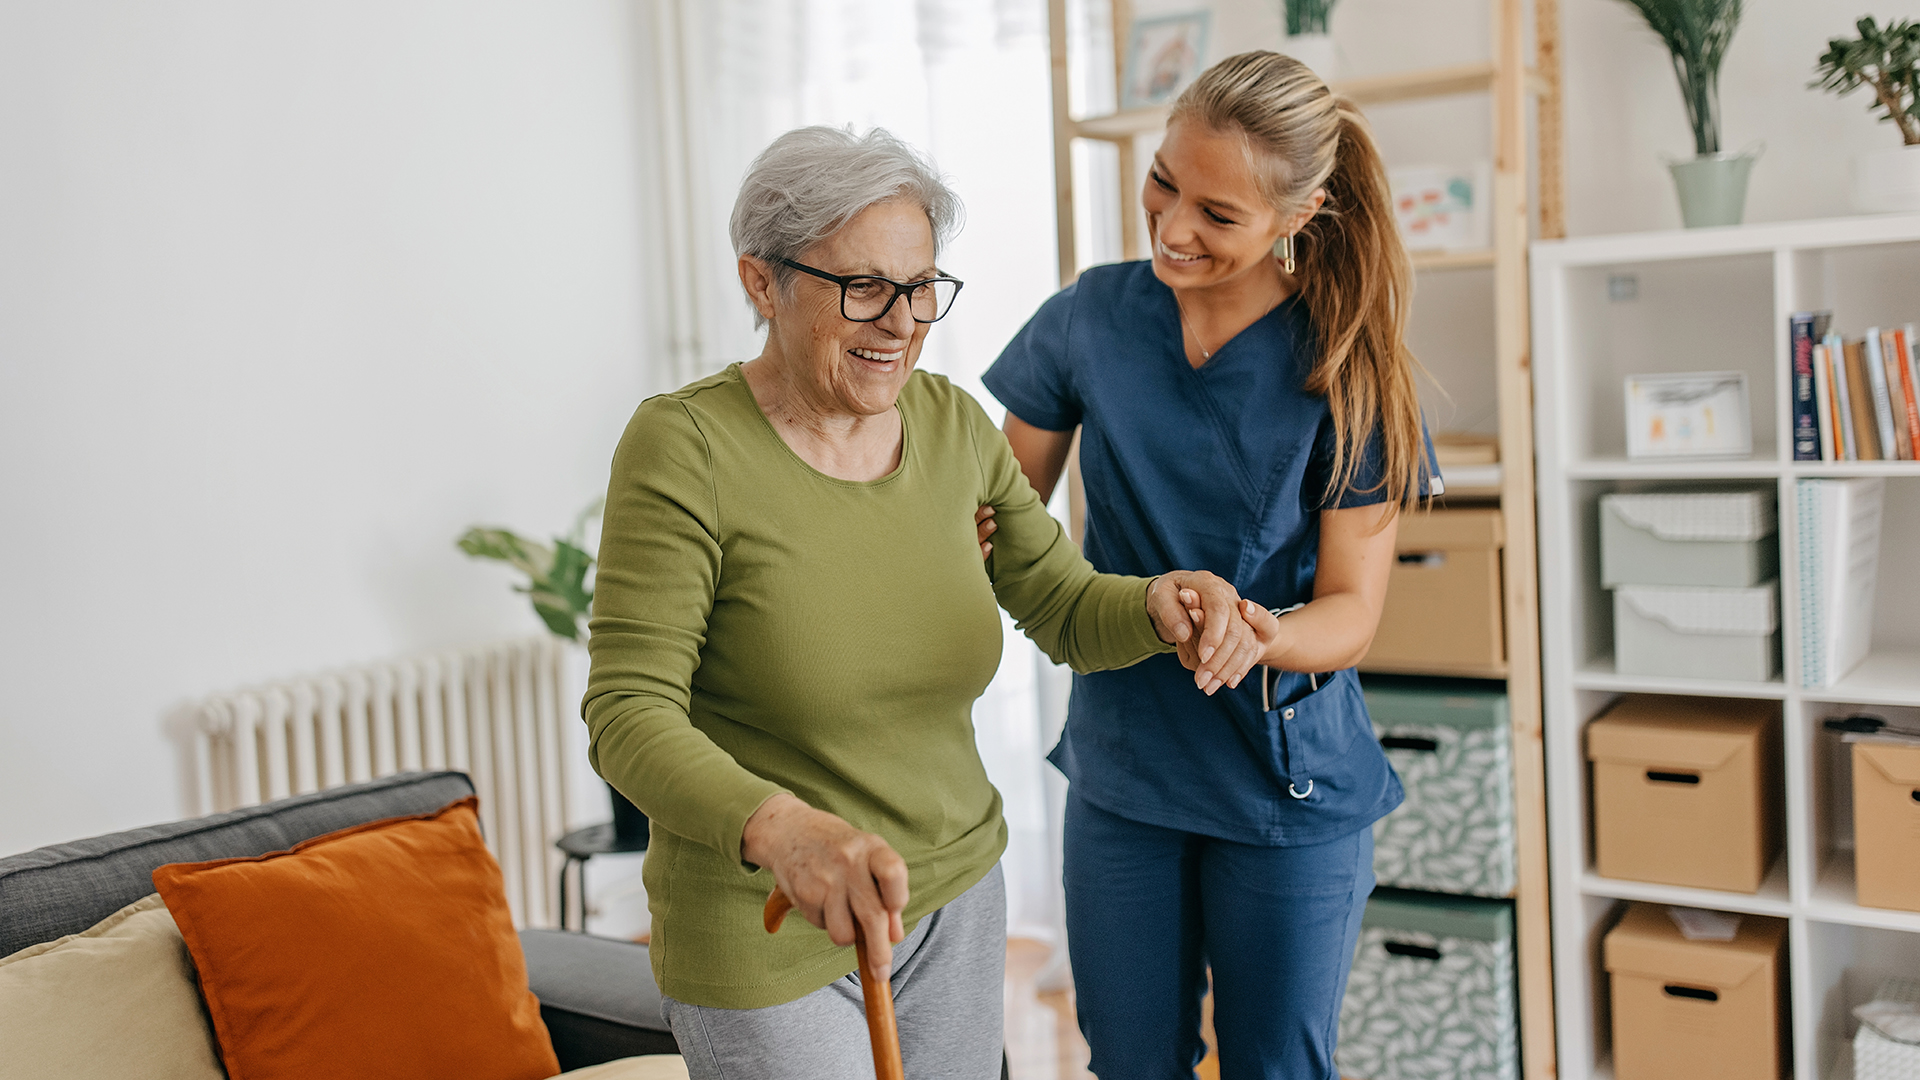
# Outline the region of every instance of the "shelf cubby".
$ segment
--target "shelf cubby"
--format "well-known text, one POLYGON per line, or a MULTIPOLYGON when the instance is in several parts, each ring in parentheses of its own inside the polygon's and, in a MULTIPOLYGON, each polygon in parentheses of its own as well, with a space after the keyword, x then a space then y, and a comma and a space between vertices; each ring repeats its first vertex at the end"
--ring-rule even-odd
POLYGON ((1834 331, 1855 337, 1871 326, 1920 322, 1920 215, 1898 215, 1543 242, 1532 250, 1543 673, 1560 1075, 1571 1080, 1612 1075, 1606 979, 1599 962, 1598 939, 1626 899, 1787 918, 1793 1080, 1850 1080, 1851 1008, 1867 1000, 1887 974, 1920 974, 1920 913, 1862 907, 1854 893, 1850 752, 1820 721, 1860 710, 1895 719, 1920 719, 1920 462, 1800 462, 1792 460, 1789 316, 1798 310, 1832 310, 1834 331), (1613 698, 1646 693, 1779 700, 1783 738, 1785 849, 1758 894, 1732 894, 1601 878, 1593 869, 1584 728, 1613 698), (1597 501, 1606 492, 1702 489, 1775 490, 1780 524, 1782 672, 1776 680, 1759 683, 1622 675, 1613 665, 1611 605, 1598 580, 1597 501), (1872 647, 1867 659, 1826 688, 1800 686, 1796 488, 1801 478, 1886 477, 1887 483, 1872 647), (1752 456, 1726 460, 1629 460, 1625 454, 1622 381, 1629 373, 1738 370, 1747 372, 1754 437, 1752 456))

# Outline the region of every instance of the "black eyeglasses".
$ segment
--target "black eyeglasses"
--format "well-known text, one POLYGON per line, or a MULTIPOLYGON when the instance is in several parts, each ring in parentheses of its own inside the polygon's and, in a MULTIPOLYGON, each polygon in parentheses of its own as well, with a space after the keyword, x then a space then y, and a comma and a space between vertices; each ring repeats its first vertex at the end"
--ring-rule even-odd
POLYGON ((942 276, 906 283, 871 275, 837 275, 781 257, 780 262, 789 267, 838 285, 841 291, 841 312, 843 317, 853 322, 872 322, 883 318, 901 297, 907 297, 910 314, 916 323, 935 323, 947 314, 964 283, 958 279, 942 276))

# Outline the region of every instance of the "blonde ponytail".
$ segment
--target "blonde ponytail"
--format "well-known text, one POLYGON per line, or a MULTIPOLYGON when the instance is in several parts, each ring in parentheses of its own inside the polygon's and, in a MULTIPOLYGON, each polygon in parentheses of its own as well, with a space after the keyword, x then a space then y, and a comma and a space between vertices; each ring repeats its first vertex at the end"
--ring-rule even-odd
POLYGON ((1417 362, 1404 343, 1413 272, 1394 217, 1384 166, 1364 117, 1353 103, 1336 95, 1303 64, 1275 52, 1253 51, 1227 58, 1201 75, 1176 101, 1169 122, 1187 120, 1243 137, 1265 195, 1279 214, 1295 214, 1319 187, 1328 193, 1323 206, 1294 239, 1302 296, 1320 348, 1306 383, 1309 391, 1327 397, 1334 427, 1335 453, 1327 500, 1356 489, 1357 471, 1377 431, 1383 451, 1378 484, 1357 491, 1382 493, 1387 501, 1409 509, 1417 505, 1428 467, 1414 375, 1417 362))

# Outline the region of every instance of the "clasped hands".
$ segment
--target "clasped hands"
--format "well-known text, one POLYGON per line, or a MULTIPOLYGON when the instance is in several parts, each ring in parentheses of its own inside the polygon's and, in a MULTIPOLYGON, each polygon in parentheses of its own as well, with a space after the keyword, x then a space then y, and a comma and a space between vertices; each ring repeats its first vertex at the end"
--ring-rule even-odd
MULTIPOLYGON (((1273 654, 1281 634, 1279 620, 1264 607, 1241 598, 1232 584, 1207 571, 1172 571, 1155 578, 1148 590, 1147 610, 1157 636, 1163 642, 1174 645, 1181 664, 1194 673, 1196 686, 1210 696, 1222 687, 1237 688, 1249 670, 1273 654)), ((990 538, 997 529, 993 506, 980 506, 974 518, 983 559, 992 553, 990 538)))

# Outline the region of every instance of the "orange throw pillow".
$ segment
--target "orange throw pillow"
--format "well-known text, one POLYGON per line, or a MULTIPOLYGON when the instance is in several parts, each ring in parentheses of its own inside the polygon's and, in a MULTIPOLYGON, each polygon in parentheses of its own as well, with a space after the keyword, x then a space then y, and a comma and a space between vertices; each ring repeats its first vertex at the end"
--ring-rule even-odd
POLYGON ((303 842, 290 850, 256 857, 162 866, 152 876, 191 951, 230 1080, 360 1080, 381 1077, 433 1080, 543 1080, 559 1072, 506 901, 500 868, 484 847, 473 796, 433 813, 368 823, 303 842))

